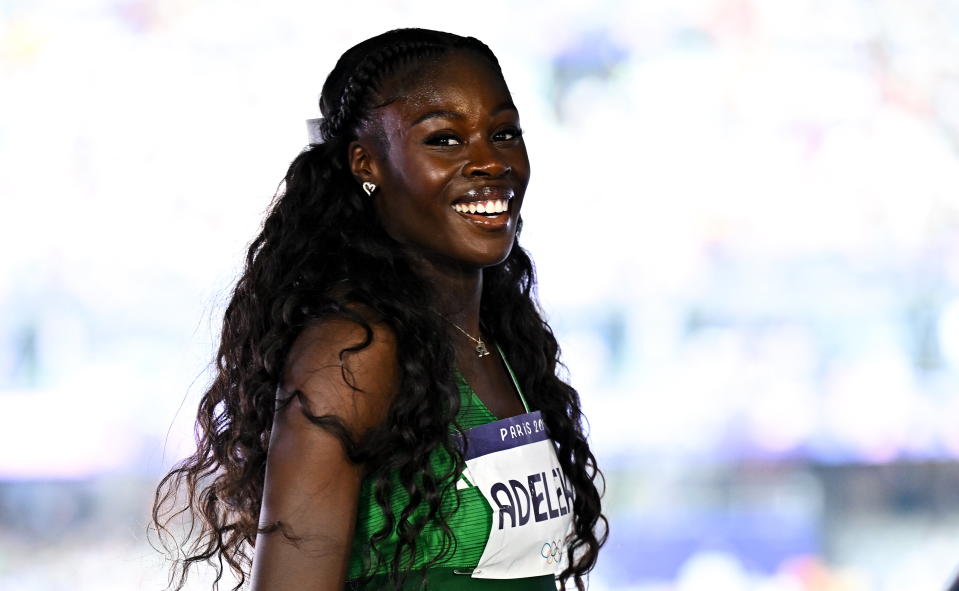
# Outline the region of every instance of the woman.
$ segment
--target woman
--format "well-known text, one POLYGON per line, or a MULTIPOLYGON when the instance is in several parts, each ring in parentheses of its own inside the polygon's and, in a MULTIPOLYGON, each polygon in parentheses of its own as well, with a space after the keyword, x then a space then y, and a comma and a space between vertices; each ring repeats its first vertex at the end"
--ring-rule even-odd
POLYGON ((175 588, 182 588, 191 565, 199 561, 224 561, 255 590, 381 589, 419 588, 424 579, 431 589, 555 589, 555 578, 581 589, 606 535, 595 478, 599 474, 583 433, 577 392, 555 376, 559 347, 533 301, 534 276, 531 261, 517 243, 529 164, 516 110, 494 54, 477 39, 421 29, 394 30, 358 44, 343 55, 323 85, 321 139, 294 159, 260 233, 249 248, 245 268, 226 311, 215 376, 199 407, 199 449, 163 479, 157 493, 153 519, 161 532, 175 513, 177 489, 186 487, 187 512, 201 521, 176 568, 175 588))

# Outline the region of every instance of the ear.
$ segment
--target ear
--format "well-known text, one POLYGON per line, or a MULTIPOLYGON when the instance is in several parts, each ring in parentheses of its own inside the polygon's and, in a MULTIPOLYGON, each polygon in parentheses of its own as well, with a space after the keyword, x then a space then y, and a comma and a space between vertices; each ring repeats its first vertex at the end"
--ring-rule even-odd
POLYGON ((369 144, 360 140, 355 140, 348 146, 348 156, 351 172, 358 183, 371 182, 377 185, 381 185, 381 176, 379 173, 378 161, 369 144))

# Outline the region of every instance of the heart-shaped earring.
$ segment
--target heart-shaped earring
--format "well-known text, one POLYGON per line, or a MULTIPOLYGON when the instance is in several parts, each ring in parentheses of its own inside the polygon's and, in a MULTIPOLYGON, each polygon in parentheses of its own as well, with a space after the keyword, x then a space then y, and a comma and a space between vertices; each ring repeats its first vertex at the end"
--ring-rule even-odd
POLYGON ((375 191, 377 187, 374 183, 370 182, 362 182, 362 187, 368 196, 372 196, 375 191))

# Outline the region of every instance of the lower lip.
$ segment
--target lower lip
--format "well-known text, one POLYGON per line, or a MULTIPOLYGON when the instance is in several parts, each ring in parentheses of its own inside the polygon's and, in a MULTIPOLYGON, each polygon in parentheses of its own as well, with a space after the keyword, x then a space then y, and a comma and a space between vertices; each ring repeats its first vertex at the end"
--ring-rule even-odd
POLYGON ((496 230, 504 228, 510 224, 510 209, 493 216, 488 216, 480 214, 461 213, 454 210, 454 213, 471 223, 485 230, 496 230))

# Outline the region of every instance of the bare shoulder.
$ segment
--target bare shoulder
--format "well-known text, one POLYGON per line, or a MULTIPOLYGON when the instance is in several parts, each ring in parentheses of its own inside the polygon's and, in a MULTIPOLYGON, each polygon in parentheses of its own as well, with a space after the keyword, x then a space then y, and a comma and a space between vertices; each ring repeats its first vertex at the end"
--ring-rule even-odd
POLYGON ((398 388, 399 375, 394 333, 385 323, 371 320, 363 324, 345 317, 328 317, 311 321, 296 338, 287 356, 281 384, 281 396, 298 391, 302 393, 311 413, 315 415, 331 414, 340 418, 357 435, 381 423, 398 388))
POLYGON ((260 527, 267 527, 256 538, 251 591, 322 590, 342 589, 351 548, 364 467, 351 461, 339 435, 312 422, 308 417, 331 415, 342 421, 355 439, 384 421, 398 384, 395 340, 391 331, 383 323, 369 322, 365 325, 343 318, 325 318, 312 322, 300 332, 287 355, 279 396, 300 392, 303 396, 295 396, 274 415, 260 513, 260 527))

